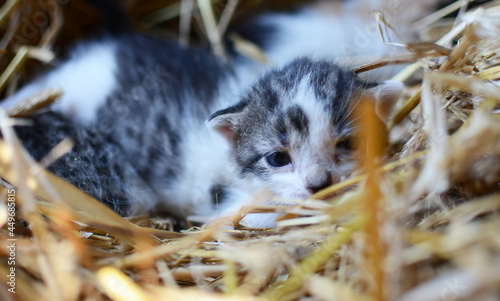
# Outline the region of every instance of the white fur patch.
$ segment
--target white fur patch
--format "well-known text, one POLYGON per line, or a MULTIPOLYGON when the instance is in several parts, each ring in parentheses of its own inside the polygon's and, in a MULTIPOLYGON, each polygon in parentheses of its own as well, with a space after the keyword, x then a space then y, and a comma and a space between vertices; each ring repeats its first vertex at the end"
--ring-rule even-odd
POLYGON ((68 117, 73 118, 81 122, 92 122, 95 117, 97 109, 105 102, 107 98, 115 89, 117 84, 116 79, 116 74, 118 67, 115 54, 116 50, 114 44, 105 42, 83 44, 74 51, 69 60, 40 78, 24 87, 11 97, 7 99, 2 103, 2 107, 7 109, 20 102, 39 93, 47 88, 60 87, 64 93, 61 99, 55 104, 53 108, 68 117))
POLYGON ((47 81, 49 86, 59 85, 65 93, 62 100, 54 107, 67 116, 72 116, 83 122, 89 122, 94 119, 97 109, 105 102, 107 97, 113 92, 116 87, 116 72, 118 69, 115 52, 115 45, 108 43, 96 43, 78 49, 73 58, 48 76, 47 81))
POLYGON ((296 14, 275 14, 261 17, 263 23, 278 28, 277 37, 266 52, 272 63, 279 66, 285 64, 299 56, 307 56, 320 59, 336 59, 349 58, 348 64, 353 57, 370 55, 381 56, 390 48, 385 47, 382 42, 374 18, 369 15, 371 9, 375 9, 374 5, 361 8, 357 7, 359 1, 354 1, 354 3, 342 2, 342 10, 332 14, 321 12, 314 8, 306 8, 296 14))
POLYGON ((314 92, 313 88, 310 84, 311 80, 309 76, 307 76, 302 79, 297 88, 297 91, 294 98, 289 103, 289 105, 298 105, 305 113, 309 121, 309 142, 313 144, 313 148, 317 150, 321 150, 325 139, 325 135, 328 136, 327 125, 330 124, 330 117, 328 112, 325 112, 324 106, 322 105, 320 100, 318 100, 314 92))
MULTIPOLYGON (((375 61, 395 52, 395 48, 384 44, 378 26, 375 16, 376 11, 383 10, 384 17, 392 21, 391 25, 406 25, 411 21, 402 19, 400 10, 403 6, 398 2, 396 6, 389 0, 358 0, 356 1, 322 1, 305 7, 296 13, 273 13, 259 17, 259 23, 272 28, 276 31, 263 50, 269 61, 266 67, 281 67, 298 57, 306 56, 315 59, 323 59, 335 61, 341 65, 350 67, 375 61)), ((402 67, 396 66, 388 66, 359 75, 363 78, 375 81, 388 78, 402 67)), ((264 68, 260 64, 256 69, 255 64, 246 63, 237 67, 237 75, 247 75, 258 76, 264 68)), ((385 37, 387 42, 400 42, 394 33, 388 30, 385 37)), ((414 40, 406 31, 402 36, 404 40, 414 40)), ((408 4, 410 0, 401 0, 408 4)), ((420 1, 411 1, 417 3, 420 1)))
POLYGON ((229 181, 234 173, 231 166, 228 162, 228 146, 226 141, 218 134, 204 126, 202 123, 195 122, 189 127, 193 130, 185 131, 186 135, 182 145, 182 150, 186 157, 182 171, 168 188, 160 192, 163 197, 162 203, 159 206, 171 212, 174 212, 180 216, 184 216, 194 214, 205 216, 210 216, 214 213, 212 207, 212 197, 210 194, 210 190, 215 181, 229 181))

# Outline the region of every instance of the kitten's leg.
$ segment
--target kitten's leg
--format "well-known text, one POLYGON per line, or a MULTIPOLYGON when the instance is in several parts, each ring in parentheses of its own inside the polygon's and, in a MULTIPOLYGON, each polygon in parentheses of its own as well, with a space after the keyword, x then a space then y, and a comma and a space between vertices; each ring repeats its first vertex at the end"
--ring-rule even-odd
MULTIPOLYGON (((212 192, 212 197, 215 198, 214 202, 215 209, 211 216, 212 220, 214 221, 221 218, 232 219, 237 218, 239 213, 245 214, 243 207, 248 206, 249 209, 251 206, 280 205, 272 201, 272 193, 266 191, 262 191, 259 193, 251 193, 233 186, 225 186, 217 193, 212 192)), ((258 228, 270 228, 276 226, 276 220, 282 214, 272 213, 248 213, 239 223, 247 227, 258 228)), ((205 216, 208 212, 204 212, 205 216)))

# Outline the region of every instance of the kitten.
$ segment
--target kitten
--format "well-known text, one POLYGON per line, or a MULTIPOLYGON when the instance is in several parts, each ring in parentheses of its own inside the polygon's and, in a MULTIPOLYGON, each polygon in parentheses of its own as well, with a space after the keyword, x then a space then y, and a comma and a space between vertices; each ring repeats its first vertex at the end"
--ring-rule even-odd
MULTIPOLYGON (((276 197, 270 203, 279 203, 287 199, 300 200, 348 176, 355 167, 352 149, 352 112, 362 94, 369 97, 377 104, 381 119, 385 118, 389 109, 401 94, 402 84, 396 82, 366 83, 344 68, 326 59, 298 58, 266 71, 237 56, 231 63, 221 62, 203 50, 182 47, 175 44, 137 34, 127 33, 80 45, 65 63, 39 80, 21 90, 8 104, 30 96, 44 87, 60 85, 67 94, 51 111, 32 116, 33 127, 16 127, 17 133, 30 153, 37 159, 41 158, 59 141, 69 135, 75 142, 75 148, 48 169, 103 202, 122 215, 132 215, 149 212, 165 212, 181 219, 192 214, 211 217, 229 214, 252 201, 252 195, 260 191, 271 191, 276 197), (251 69, 257 69, 261 77, 255 80, 251 69)), ((254 215, 245 220, 255 226, 271 226, 274 219, 268 215, 254 215)), ((266 46, 269 54, 274 48, 266 46)))

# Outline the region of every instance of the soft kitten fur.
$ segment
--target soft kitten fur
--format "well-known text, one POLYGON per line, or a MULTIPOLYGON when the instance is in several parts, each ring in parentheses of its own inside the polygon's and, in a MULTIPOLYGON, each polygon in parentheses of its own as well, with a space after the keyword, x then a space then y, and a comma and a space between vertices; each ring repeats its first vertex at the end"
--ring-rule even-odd
MULTIPOLYGON (((377 103, 381 118, 385 117, 390 107, 401 94, 401 83, 366 84, 347 70, 330 61, 304 57, 281 63, 255 81, 255 74, 262 73, 263 68, 236 56, 231 65, 216 60, 205 51, 181 47, 175 44, 132 33, 105 38, 79 47, 68 60, 57 69, 21 91, 6 103, 13 103, 29 96, 44 87, 60 85, 67 93, 54 110, 33 116, 34 127, 18 127, 16 131, 31 154, 38 160, 65 136, 75 139, 75 148, 49 169, 124 215, 164 211, 179 218, 189 215, 218 216, 233 212, 252 200, 251 196, 260 191, 271 191, 276 197, 270 203, 282 203, 284 199, 305 199, 315 192, 348 176, 355 166, 349 141, 353 132, 351 113, 361 95, 367 95, 377 103)), ((273 221, 268 215, 246 219, 254 226, 270 226, 273 221)), ((266 51, 271 54, 277 49, 268 43, 266 51)), ((279 33, 279 26, 261 21, 279 33)))

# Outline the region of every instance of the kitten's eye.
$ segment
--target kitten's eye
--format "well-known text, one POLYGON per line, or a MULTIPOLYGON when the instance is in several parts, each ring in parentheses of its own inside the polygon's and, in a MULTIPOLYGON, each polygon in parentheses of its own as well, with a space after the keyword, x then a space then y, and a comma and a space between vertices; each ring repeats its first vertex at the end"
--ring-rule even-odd
POLYGON ((349 137, 345 137, 336 144, 336 148, 346 152, 349 151, 353 151, 354 149, 354 145, 353 140, 349 137))
POLYGON ((282 167, 287 165, 291 163, 291 159, 288 153, 284 152, 276 152, 271 154, 266 157, 266 162, 267 160, 268 164, 274 167, 282 167))

